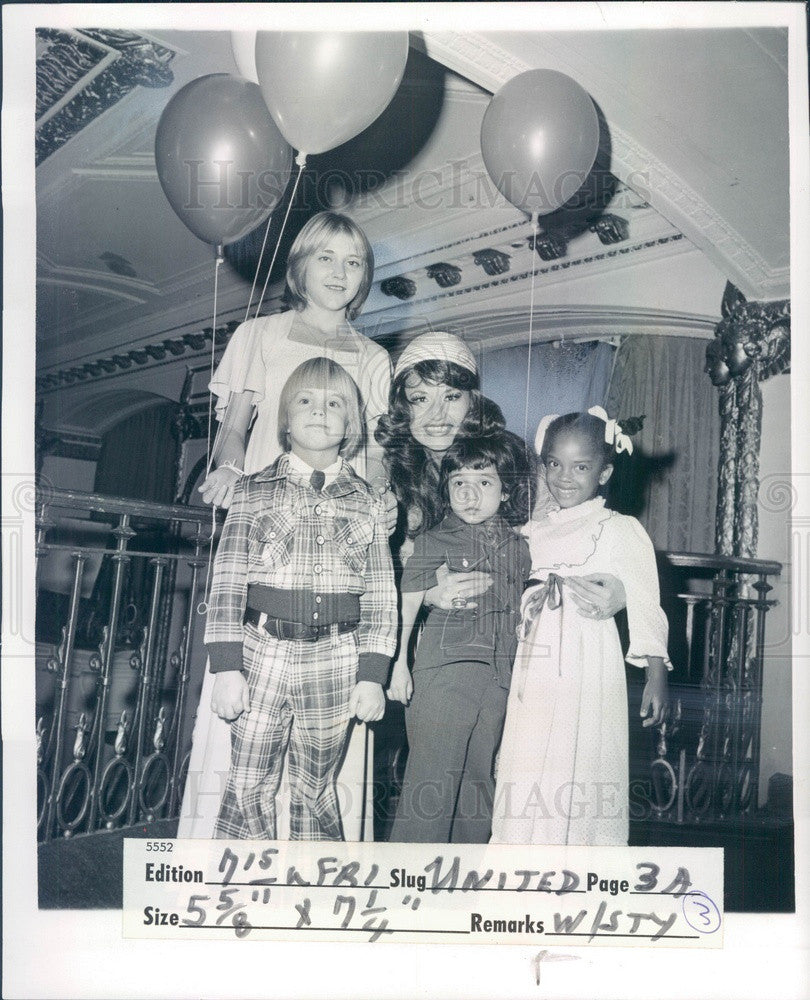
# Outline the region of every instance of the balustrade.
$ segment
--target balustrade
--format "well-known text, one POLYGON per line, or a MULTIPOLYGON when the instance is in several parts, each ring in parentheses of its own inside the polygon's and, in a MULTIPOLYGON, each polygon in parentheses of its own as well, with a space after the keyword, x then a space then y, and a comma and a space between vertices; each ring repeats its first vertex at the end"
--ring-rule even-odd
MULTIPOLYGON (((37 526, 38 596, 36 669, 38 820, 40 841, 177 816, 187 767, 196 694, 189 698, 191 673, 200 681, 204 665, 199 608, 203 599, 212 525, 210 509, 178 505, 163 505, 54 489, 41 501, 37 526)), ((631 779, 642 781, 647 818, 676 823, 720 821, 752 812, 757 804, 765 627, 771 578, 782 571, 779 563, 679 553, 660 554, 663 599, 670 621, 670 649, 679 668, 673 676, 673 703, 669 721, 652 735, 645 729, 631 754, 631 779)))
POLYGON ((142 502, 73 491, 50 490, 40 501, 37 526, 38 594, 36 659, 38 824, 40 840, 177 816, 188 760, 190 740, 189 686, 193 663, 201 676, 204 650, 197 634, 203 623, 198 608, 203 595, 212 523, 210 509, 142 502), (54 631, 58 637, 54 644, 47 640, 54 631))
POLYGON ((781 565, 775 562, 681 553, 662 553, 659 562, 663 582, 662 595, 670 622, 670 651, 676 664, 669 721, 655 734, 649 801, 654 818, 677 823, 702 823, 734 820, 757 810, 763 673, 767 611, 776 603, 767 596, 772 588, 769 579, 781 573, 781 565))

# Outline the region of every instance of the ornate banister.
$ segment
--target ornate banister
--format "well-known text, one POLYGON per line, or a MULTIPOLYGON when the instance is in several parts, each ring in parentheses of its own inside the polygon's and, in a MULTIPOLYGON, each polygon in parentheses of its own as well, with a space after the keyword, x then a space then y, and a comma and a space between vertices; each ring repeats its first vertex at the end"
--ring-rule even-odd
POLYGON ((60 637, 54 644, 37 641, 38 836, 43 840, 176 815, 188 760, 190 730, 188 690, 194 664, 202 671, 202 646, 194 647, 201 572, 207 564, 213 523, 210 508, 154 503, 70 490, 48 489, 38 495, 37 552, 38 568, 51 557, 59 565, 46 576, 63 587, 55 596, 67 597, 64 620, 48 621, 44 601, 38 603, 38 637, 47 630, 60 637), (104 563, 113 570, 96 603, 103 611, 103 622, 91 626, 93 615, 81 615, 89 600, 82 596, 90 572, 100 573, 104 563), (98 516, 112 520, 105 539, 90 545, 80 536, 91 528, 106 531, 98 516), (144 570, 140 586, 132 582, 135 565, 144 570), (175 651, 167 652, 173 634, 175 651))
POLYGON ((723 822, 756 811, 760 756, 762 692, 766 614, 777 603, 767 597, 772 588, 769 579, 782 573, 780 562, 690 553, 660 553, 659 560, 663 578, 673 578, 662 594, 671 621, 684 621, 682 632, 670 633, 670 650, 675 661, 682 659, 682 672, 673 688, 673 702, 669 721, 656 736, 656 751, 653 759, 650 804, 654 815, 661 820, 677 822, 723 822), (680 615, 678 604, 686 611, 680 615))

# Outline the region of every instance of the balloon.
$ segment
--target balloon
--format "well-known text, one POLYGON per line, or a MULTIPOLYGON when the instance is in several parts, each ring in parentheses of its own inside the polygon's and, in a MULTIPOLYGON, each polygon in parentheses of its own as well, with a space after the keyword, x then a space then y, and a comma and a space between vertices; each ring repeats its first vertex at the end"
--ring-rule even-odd
POLYGON ((165 108, 158 124, 155 140, 155 160, 160 183, 174 211, 189 229, 203 241, 214 244, 226 244, 238 240, 266 219, 280 200, 289 179, 293 154, 269 113, 257 85, 227 74, 212 74, 192 81, 175 94, 165 108))
POLYGON ((255 47, 256 31, 231 31, 230 36, 233 55, 240 74, 243 78, 258 84, 258 76, 256 71, 255 54, 255 47))
POLYGON ((408 54, 408 36, 406 32, 294 32, 257 32, 255 57, 258 79, 267 106, 287 141, 303 155, 320 153, 340 145, 361 132, 377 118, 390 102, 402 78, 408 54))
POLYGON ((581 186, 593 166, 599 143, 599 122, 594 104, 587 92, 571 78, 557 71, 538 69, 522 73, 508 81, 491 99, 484 116, 481 129, 481 148, 486 169, 501 193, 514 205, 530 215, 545 215, 557 209, 572 197, 581 186))

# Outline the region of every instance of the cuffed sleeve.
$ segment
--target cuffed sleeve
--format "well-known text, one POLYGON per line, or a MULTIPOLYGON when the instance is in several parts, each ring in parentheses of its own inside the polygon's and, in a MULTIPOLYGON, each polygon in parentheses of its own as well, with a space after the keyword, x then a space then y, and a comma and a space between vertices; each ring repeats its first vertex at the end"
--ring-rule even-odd
POLYGON ((215 642, 207 644, 207 649, 209 657, 209 668, 211 673, 215 673, 242 670, 243 666, 243 652, 242 641, 238 642, 215 642))
POLYGON ((641 524, 633 517, 615 518, 616 529, 613 545, 613 554, 618 576, 624 585, 627 598, 627 611, 630 645, 625 658, 632 666, 647 667, 647 657, 661 657, 669 671, 673 668, 667 652, 668 633, 668 621, 661 607, 657 566, 652 542, 641 524))
POLYGON ((391 656, 374 653, 364 653, 359 656, 357 681, 369 681, 385 685, 388 679, 391 661, 391 656))

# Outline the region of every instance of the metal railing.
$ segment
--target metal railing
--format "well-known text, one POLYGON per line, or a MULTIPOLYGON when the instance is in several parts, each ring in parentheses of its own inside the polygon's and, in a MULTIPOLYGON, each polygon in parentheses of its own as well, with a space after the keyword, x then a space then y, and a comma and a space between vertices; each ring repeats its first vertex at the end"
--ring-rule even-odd
MULTIPOLYGON (((199 606, 204 593, 212 525, 210 509, 150 503, 54 489, 41 499, 37 527, 38 593, 37 628, 37 762, 39 839, 44 840, 177 817, 187 768, 196 698, 189 699, 190 677, 201 680, 204 664, 199 606)), ((664 552, 659 557, 664 604, 670 621, 670 650, 679 668, 673 678, 673 705, 669 721, 646 740, 631 768, 647 782, 650 817, 676 823, 729 819, 757 808, 765 621, 771 605, 769 578, 781 573, 780 563, 664 552)))
POLYGON ((670 651, 677 668, 669 720, 655 735, 656 747, 652 764, 652 811, 657 819, 678 823, 720 822, 737 819, 758 809, 762 693, 766 614, 778 602, 767 599, 772 587, 769 579, 781 574, 781 563, 684 553, 662 553, 659 558, 663 598, 670 622, 670 651))
POLYGON ((204 659, 202 644, 194 639, 202 618, 196 613, 204 585, 212 523, 210 509, 149 503, 73 491, 51 490, 39 500, 37 528, 37 722, 38 836, 42 840, 177 816, 188 761, 190 734, 188 695, 192 664, 204 659))

